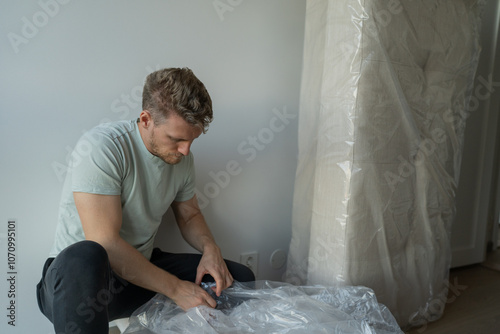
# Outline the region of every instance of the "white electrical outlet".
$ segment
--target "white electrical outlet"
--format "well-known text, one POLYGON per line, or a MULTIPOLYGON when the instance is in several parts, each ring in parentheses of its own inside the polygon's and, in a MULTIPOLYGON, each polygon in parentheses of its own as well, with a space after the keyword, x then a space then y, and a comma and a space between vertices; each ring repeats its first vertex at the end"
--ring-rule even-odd
POLYGON ((258 259, 258 253, 259 252, 255 251, 254 252, 250 252, 242 253, 240 256, 240 263, 245 265, 246 266, 251 269, 255 276, 256 277, 257 277, 258 259))

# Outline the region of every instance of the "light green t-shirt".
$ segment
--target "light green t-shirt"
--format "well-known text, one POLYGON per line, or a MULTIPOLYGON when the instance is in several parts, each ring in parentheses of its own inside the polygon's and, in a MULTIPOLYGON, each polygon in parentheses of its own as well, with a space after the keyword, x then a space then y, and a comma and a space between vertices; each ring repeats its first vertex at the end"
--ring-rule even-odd
POLYGON ((121 237, 149 259, 152 253, 154 238, 165 212, 173 201, 185 201, 191 199, 194 195, 195 179, 193 158, 192 153, 184 157, 181 162, 175 165, 168 164, 148 151, 140 135, 137 122, 133 120, 102 124, 87 132, 78 142, 72 155, 72 159, 64 185, 59 210, 59 216, 55 239, 50 255, 53 258, 69 245, 85 239, 80 219, 74 203, 73 192, 81 192, 108 195, 120 195, 122 206, 122 226, 120 232, 121 237))

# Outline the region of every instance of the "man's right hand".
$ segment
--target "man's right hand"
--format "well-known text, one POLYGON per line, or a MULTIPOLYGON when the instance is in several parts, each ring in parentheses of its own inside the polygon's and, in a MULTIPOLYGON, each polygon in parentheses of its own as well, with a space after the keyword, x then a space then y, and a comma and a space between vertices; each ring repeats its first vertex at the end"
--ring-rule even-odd
POLYGON ((202 305, 214 308, 217 306, 216 301, 204 290, 200 286, 188 281, 179 280, 173 291, 170 297, 175 303, 185 311, 193 307, 202 306, 202 305))

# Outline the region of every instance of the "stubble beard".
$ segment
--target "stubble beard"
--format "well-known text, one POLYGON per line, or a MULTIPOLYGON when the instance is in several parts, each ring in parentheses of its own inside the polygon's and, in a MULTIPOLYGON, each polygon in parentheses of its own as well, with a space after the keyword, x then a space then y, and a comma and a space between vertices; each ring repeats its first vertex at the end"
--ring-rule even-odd
POLYGON ((150 138, 150 145, 153 156, 154 155, 161 159, 166 163, 171 165, 175 165, 181 162, 183 157, 183 155, 179 153, 175 153, 169 152, 164 153, 160 152, 153 138, 150 138))

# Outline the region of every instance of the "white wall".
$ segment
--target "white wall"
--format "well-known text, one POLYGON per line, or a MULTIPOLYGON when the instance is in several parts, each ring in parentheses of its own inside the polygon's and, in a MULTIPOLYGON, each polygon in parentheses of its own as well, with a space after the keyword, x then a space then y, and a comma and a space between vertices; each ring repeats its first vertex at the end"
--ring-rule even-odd
MULTIPOLYGON (((305 0, 272 0, 109 1, 27 0, 3 2, 0 14, 0 107, 2 116, 0 124, 0 241, 0 272, 8 276, 6 235, 8 219, 16 219, 16 327, 8 326, 9 284, 4 277, 0 283, 0 332, 17 333, 53 333, 50 325, 36 307, 35 286, 52 243, 66 158, 81 134, 101 121, 136 118, 140 111, 140 95, 145 76, 155 68, 189 66, 205 84, 214 102, 215 119, 208 133, 196 141, 193 148, 197 165, 197 188, 209 201, 203 203, 205 215, 226 257, 237 261, 241 252, 259 251, 258 279, 280 280, 282 271, 270 268, 269 257, 275 249, 287 250, 289 242, 293 185, 296 164, 297 116, 302 54, 305 0), (230 161, 237 162, 239 174, 224 178, 222 172, 230 161), (210 177, 210 172, 220 175, 219 185, 210 177), (251 144, 253 136, 258 143, 251 144)), ((177 240, 178 234, 172 226, 164 226, 158 245, 174 251, 190 250, 177 240)), ((164 222, 172 223, 168 216, 164 222)))

